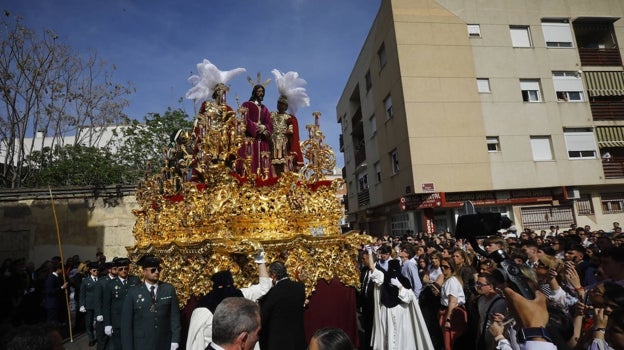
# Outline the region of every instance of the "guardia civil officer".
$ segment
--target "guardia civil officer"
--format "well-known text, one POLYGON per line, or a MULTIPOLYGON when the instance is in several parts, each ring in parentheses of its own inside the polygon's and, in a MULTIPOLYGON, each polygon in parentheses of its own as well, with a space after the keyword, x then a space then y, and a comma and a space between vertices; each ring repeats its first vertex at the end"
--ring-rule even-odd
POLYGON ((124 302, 121 321, 122 350, 176 350, 179 345, 181 332, 180 313, 177 295, 174 287, 170 284, 159 281, 161 268, 160 259, 152 255, 145 255, 138 260, 137 264, 143 267, 143 284, 130 288, 124 302))
POLYGON ((114 259, 114 263, 117 269, 117 277, 108 282, 105 286, 103 292, 103 317, 104 331, 106 336, 111 337, 114 350, 122 350, 121 341, 121 318, 124 302, 129 289, 142 283, 139 277, 133 275, 129 275, 130 259, 125 258, 114 259))

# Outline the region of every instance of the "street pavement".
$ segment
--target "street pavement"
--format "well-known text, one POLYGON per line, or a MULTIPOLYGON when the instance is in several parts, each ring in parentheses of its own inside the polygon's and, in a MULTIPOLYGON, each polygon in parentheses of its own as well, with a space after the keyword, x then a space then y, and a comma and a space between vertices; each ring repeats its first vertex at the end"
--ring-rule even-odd
POLYGON ((73 339, 65 339, 64 343, 63 344, 65 350, 92 350, 97 348, 95 347, 89 347, 88 344, 88 338, 86 334, 87 333, 80 333, 78 334, 73 336, 73 339))

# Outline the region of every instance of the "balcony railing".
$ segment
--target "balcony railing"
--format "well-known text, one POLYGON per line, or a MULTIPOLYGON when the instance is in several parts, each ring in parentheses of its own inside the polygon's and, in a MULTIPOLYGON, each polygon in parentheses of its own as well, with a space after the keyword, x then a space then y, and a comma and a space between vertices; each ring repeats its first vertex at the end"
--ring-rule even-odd
POLYGON ((624 101, 606 102, 600 101, 602 102, 590 102, 590 104, 593 120, 624 120, 624 101))
POLYGON ((358 193, 358 203, 359 207, 365 207, 369 205, 370 203, 370 199, 369 190, 367 189, 359 192, 358 193))
POLYGON ((356 151, 355 154, 355 162, 356 166, 359 165, 365 161, 366 161, 366 152, 363 150, 359 151, 356 151))
POLYGON ((624 178, 624 157, 612 157, 608 160, 603 159, 603 171, 606 179, 615 179, 624 178))
POLYGON ((580 56, 582 66, 621 66, 622 62, 619 49, 615 48, 579 48, 578 51, 580 56))

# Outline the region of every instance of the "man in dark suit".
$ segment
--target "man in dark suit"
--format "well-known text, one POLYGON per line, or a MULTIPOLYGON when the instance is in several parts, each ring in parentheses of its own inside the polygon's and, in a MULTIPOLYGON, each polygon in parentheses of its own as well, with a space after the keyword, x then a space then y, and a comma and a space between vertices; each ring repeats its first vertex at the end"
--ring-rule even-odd
POLYGON ((97 299, 96 291, 98 278, 99 266, 98 262, 88 262, 89 276, 84 278, 81 283, 79 300, 80 304, 79 311, 85 314, 85 325, 90 347, 96 344, 95 332, 93 326, 96 316, 95 312, 97 299))
POLYGON ((108 282, 104 287, 102 300, 103 314, 104 334, 112 338, 113 349, 118 350, 122 350, 121 339, 121 317, 124 301, 130 287, 141 285, 141 281, 137 276, 129 275, 129 270, 130 260, 126 258, 113 259, 117 272, 117 277, 108 282))
POLYGON ((269 265, 269 275, 272 279, 274 285, 271 289, 261 300, 261 305, 260 303, 262 324, 260 336, 260 349, 265 350, 285 349, 294 350, 304 350, 307 346, 305 339, 304 320, 305 287, 303 283, 291 281, 288 276, 284 263, 276 261, 269 265))
POLYGON ((360 326, 362 331, 360 335, 360 349, 368 350, 372 349, 370 343, 372 332, 374 312, 374 283, 370 277, 371 272, 369 267, 367 266, 369 257, 369 251, 364 250, 361 258, 362 266, 360 269, 360 284, 361 282, 360 291, 358 297, 360 317, 360 326))
POLYGON ((122 349, 127 350, 177 350, 180 342, 181 329, 179 303, 175 289, 171 284, 159 281, 161 268, 159 259, 152 255, 145 255, 139 259, 138 264, 143 267, 143 274, 144 282, 137 286, 130 288, 124 302, 121 318, 121 329, 122 349))
POLYGON ((230 297, 223 300, 217 307, 214 314, 212 324, 212 342, 208 345, 207 350, 214 350, 218 349, 229 350, 239 349, 248 350, 253 349, 259 337, 260 327, 260 311, 258 305, 254 302, 243 297, 230 297))
POLYGON ((54 323, 59 323, 66 320, 66 317, 61 318, 61 310, 63 310, 65 306, 65 290, 67 287, 68 283, 63 281, 62 272, 63 274, 63 268, 61 262, 53 262, 48 276, 45 281, 44 288, 44 307, 46 311, 46 316, 47 322, 54 323))

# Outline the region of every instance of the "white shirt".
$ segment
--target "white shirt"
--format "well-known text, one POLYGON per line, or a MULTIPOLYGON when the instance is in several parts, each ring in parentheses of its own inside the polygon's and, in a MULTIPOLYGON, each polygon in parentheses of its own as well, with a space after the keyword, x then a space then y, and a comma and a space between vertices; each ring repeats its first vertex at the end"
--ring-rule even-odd
POLYGON ((157 283, 152 285, 152 284, 147 283, 149 282, 145 282, 145 285, 148 291, 151 291, 151 288, 152 286, 155 287, 154 290, 154 295, 157 295, 158 285, 157 283))
POLYGON ((213 342, 210 343, 213 348, 217 350, 224 350, 224 348, 222 348, 222 347, 218 345, 213 342))
POLYGON ((465 304, 466 300, 465 293, 464 295, 463 287, 459 281, 454 275, 444 282, 441 288, 440 301, 443 306, 448 307, 449 305, 449 296, 452 295, 456 297, 458 302, 458 306, 465 304))

